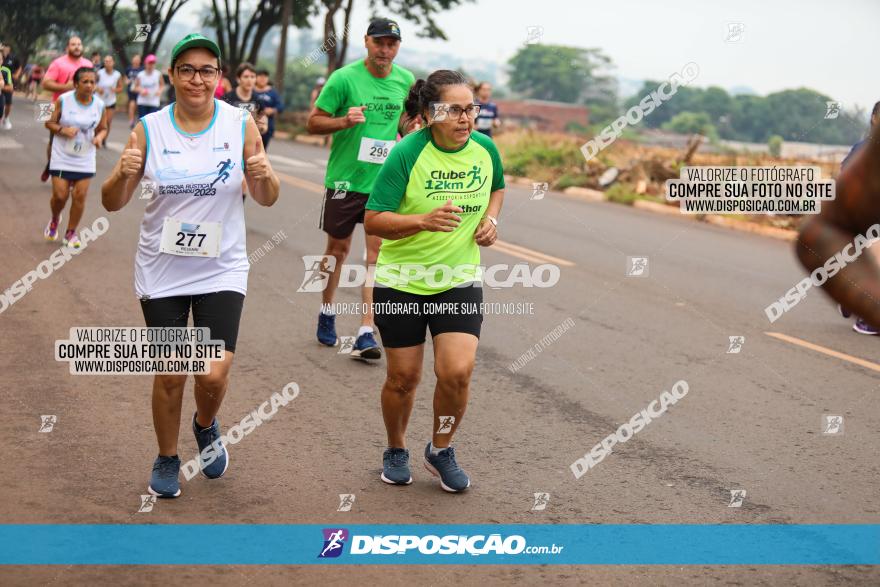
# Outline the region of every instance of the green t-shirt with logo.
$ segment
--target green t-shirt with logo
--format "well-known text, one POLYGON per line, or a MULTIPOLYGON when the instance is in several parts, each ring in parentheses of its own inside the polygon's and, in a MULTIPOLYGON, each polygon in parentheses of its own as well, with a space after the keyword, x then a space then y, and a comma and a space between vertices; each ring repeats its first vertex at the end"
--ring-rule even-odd
POLYGON ((500 156, 492 140, 479 132, 474 132, 462 147, 453 151, 444 150, 434 143, 429 127, 404 137, 392 150, 381 169, 366 206, 367 210, 390 211, 405 215, 429 213, 449 200, 464 211, 459 214, 463 221, 451 232, 423 231, 398 240, 383 240, 376 267, 375 283, 414 294, 427 295, 439 293, 462 284, 480 280, 480 251, 473 236, 481 219, 485 216, 491 193, 505 187, 500 156), (419 276, 413 266, 427 268, 419 276))
POLYGON ((370 194, 382 163, 396 139, 400 115, 407 95, 415 80, 411 72, 393 63, 390 74, 383 78, 374 77, 368 70, 364 61, 359 60, 334 71, 321 91, 315 103, 316 107, 336 117, 344 117, 350 108, 356 106, 368 106, 364 111, 366 122, 334 133, 325 179, 325 187, 370 194), (341 185, 336 182, 348 182, 341 185))

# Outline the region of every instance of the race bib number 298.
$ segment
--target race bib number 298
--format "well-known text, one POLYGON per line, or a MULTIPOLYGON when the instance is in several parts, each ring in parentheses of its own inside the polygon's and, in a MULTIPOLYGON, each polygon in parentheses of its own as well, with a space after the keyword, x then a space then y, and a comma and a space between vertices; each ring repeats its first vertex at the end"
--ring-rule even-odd
POLYGON ((166 217, 164 221, 160 249, 162 253, 184 256, 219 257, 222 226, 220 222, 208 222, 192 223, 166 217))
POLYGON ((358 154, 358 160, 366 162, 381 164, 385 161, 391 149, 395 145, 395 141, 379 140, 366 137, 362 138, 358 154))

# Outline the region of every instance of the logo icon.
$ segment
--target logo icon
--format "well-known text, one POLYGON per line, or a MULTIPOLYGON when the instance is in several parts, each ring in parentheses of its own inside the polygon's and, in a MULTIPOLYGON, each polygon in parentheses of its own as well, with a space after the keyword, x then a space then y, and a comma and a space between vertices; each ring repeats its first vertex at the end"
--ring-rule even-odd
POLYGON ((824 116, 825 119, 837 119, 840 113, 841 102, 832 101, 826 101, 826 112, 824 116))
POLYGON ((727 352, 729 354, 736 354, 740 353, 745 340, 745 336, 729 336, 729 346, 727 352))
POLYGON ((338 354, 349 354, 352 352, 356 337, 352 336, 343 336, 339 338, 340 350, 339 348, 338 354))
POLYGON ((738 489, 730 490, 730 501, 727 507, 737 508, 741 507, 743 503, 746 496, 746 490, 738 489))
POLYGON ((151 24, 139 24, 141 23, 135 25, 135 34, 131 42, 144 42, 147 38, 151 30, 151 24))
POLYGON ((838 435, 843 433, 844 420, 843 416, 826 414, 822 418, 822 435, 838 435))
POLYGON ((53 102, 38 102, 34 105, 36 106, 35 116, 35 120, 39 122, 45 122, 49 120, 54 112, 55 107, 53 102))
POLYGON ((140 513, 147 513, 152 511, 153 507, 156 502, 156 496, 150 495, 140 495, 141 503, 137 512, 140 513))
POLYGON ((237 120, 242 121, 246 120, 248 116, 250 116, 255 109, 255 105, 251 103, 242 103, 238 104, 239 110, 237 120))
POLYGON ((152 199, 156 194, 158 187, 157 182, 149 180, 142 180, 140 184, 141 188, 139 199, 152 199))
POLYGON ((355 500, 355 494, 339 494, 340 502, 337 511, 343 512, 350 512, 355 500))
POLYGON ((185 223, 181 223, 181 231, 188 233, 194 233, 198 231, 200 226, 199 224, 185 223))
POLYGON ((349 530, 342 528, 336 529, 322 529, 324 538, 323 543, 323 549, 317 558, 334 558, 339 557, 342 553, 345 541, 349 538, 349 530))
POLYGON ((550 498, 550 493, 536 492, 534 495, 534 503, 530 511, 544 511, 549 502, 550 498))
POLYGON ((628 276, 643 277, 648 276, 648 257, 643 257, 627 256, 627 270, 626 275, 628 276))
POLYGON ((216 167, 220 168, 218 169, 218 175, 210 185, 214 186, 218 180, 222 180, 222 183, 226 184, 226 181, 229 177, 229 171, 234 167, 234 163, 232 163, 231 159, 219 162, 216 167))
POLYGON ((429 113, 433 122, 440 122, 445 121, 448 117, 450 105, 446 103, 435 102, 430 104, 430 108, 429 113))
POLYGON ((305 255, 303 259, 306 272, 302 283, 296 292, 319 292, 325 289, 329 280, 329 274, 335 270, 336 264, 336 257, 327 255, 315 256, 305 255))
POLYGON ((540 200, 544 198, 546 192, 549 188, 549 184, 545 182, 543 183, 536 183, 531 184, 533 185, 533 191, 530 200, 540 200))
POLYGON ((455 423, 455 416, 438 416, 439 423, 438 428, 436 432, 438 434, 447 434, 452 432, 452 428, 455 423))
POLYGON ((543 36, 544 31, 543 26, 536 25, 534 26, 527 26, 527 33, 526 44, 536 44, 540 42, 543 36))
POLYGON ((350 181, 334 181, 334 190, 333 195, 331 199, 343 199, 347 196, 347 192, 350 188, 350 181))
POLYGON ((740 42, 743 38, 745 26, 744 23, 738 22, 729 22, 727 25, 727 35, 724 42, 731 43, 735 43, 740 42))
POLYGON ((54 426, 57 422, 57 415, 41 415, 41 424, 38 432, 43 433, 49 433, 53 431, 54 426))

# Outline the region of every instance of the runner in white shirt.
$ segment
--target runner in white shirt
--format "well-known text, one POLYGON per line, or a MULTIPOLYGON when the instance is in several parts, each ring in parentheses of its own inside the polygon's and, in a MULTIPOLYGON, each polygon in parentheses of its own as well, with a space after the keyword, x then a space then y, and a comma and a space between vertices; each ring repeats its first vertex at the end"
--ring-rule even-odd
POLYGON ((95 95, 96 75, 91 67, 81 67, 74 72, 73 79, 74 89, 60 95, 54 104, 52 115, 45 125, 52 135, 50 151, 49 172, 52 177, 51 219, 44 230, 44 237, 50 241, 57 241, 62 212, 71 193, 73 195, 68 226, 63 239, 64 244, 73 248, 80 248, 81 244, 75 231, 82 216, 90 182, 96 171, 96 150, 106 136, 106 130, 103 101, 95 95))
POLYGON ((145 67, 143 71, 139 72, 135 80, 134 91, 138 94, 137 101, 137 114, 139 119, 159 109, 161 94, 164 88, 164 82, 161 74, 156 67, 156 55, 150 54, 144 60, 145 67))
POLYGON ((103 144, 106 148, 106 138, 111 130, 112 120, 115 110, 117 99, 117 95, 122 92, 124 87, 122 73, 114 69, 114 58, 109 54, 103 59, 104 67, 97 71, 97 81, 98 95, 104 103, 107 114, 106 125, 107 123, 107 132, 103 144))
MULTIPOLYGON (((141 181, 151 182, 153 195, 145 207, 135 264, 135 286, 148 327, 185 327, 191 308, 195 327, 210 327, 211 339, 225 341, 224 360, 211 362, 208 375, 195 375, 195 397, 197 410, 191 421, 200 452, 201 470, 208 479, 222 476, 228 464, 228 453, 220 441, 220 428, 216 415, 226 391, 247 283, 248 267, 241 179, 245 179, 255 202, 270 207, 278 198, 280 184, 265 154, 257 126, 250 116, 241 116, 241 110, 213 98, 219 78, 220 50, 214 42, 195 32, 183 38, 173 49, 169 75, 178 101, 140 119, 112 173, 102 186, 103 205, 111 212, 126 206, 141 181)), ((177 448, 185 375, 156 375, 153 386, 153 416, 160 453, 154 463, 149 492, 165 498, 180 495, 177 448)))

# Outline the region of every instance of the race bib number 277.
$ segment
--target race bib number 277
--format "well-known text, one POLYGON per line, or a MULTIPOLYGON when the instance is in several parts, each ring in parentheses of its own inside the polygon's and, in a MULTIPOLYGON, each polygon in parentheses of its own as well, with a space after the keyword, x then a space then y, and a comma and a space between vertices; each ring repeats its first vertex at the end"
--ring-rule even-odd
POLYGON ((222 226, 220 222, 208 222, 192 223, 166 217, 164 221, 160 249, 162 253, 184 256, 211 257, 219 257, 222 226))

